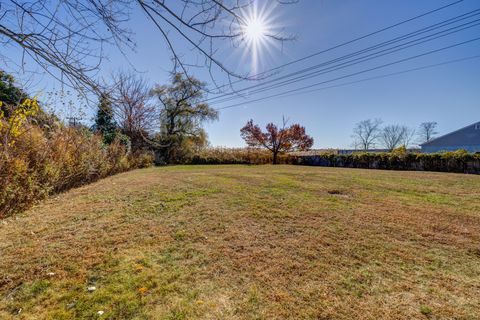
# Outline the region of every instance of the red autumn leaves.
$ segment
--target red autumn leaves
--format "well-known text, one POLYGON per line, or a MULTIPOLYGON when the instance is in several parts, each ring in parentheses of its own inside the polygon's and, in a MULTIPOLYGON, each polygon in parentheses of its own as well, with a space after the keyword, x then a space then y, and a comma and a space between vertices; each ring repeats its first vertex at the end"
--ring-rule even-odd
POLYGON ((267 124, 265 133, 258 125, 253 123, 253 120, 248 121, 246 125, 241 130, 241 136, 246 142, 248 146, 265 148, 271 151, 273 155, 273 164, 277 164, 277 158, 279 153, 309 150, 313 144, 313 138, 306 134, 305 127, 295 124, 288 127, 284 118, 283 122, 283 126, 279 128, 278 126, 272 123, 267 124))

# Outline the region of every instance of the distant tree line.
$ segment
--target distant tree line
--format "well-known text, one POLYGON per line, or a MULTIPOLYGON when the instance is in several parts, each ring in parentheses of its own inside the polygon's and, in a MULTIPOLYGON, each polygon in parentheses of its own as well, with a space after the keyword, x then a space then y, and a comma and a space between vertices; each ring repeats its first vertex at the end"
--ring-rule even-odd
POLYGON ((352 136, 353 140, 353 144, 356 149, 367 150, 378 148, 383 148, 391 151, 399 147, 403 146, 407 148, 415 144, 416 145, 430 141, 438 134, 437 129, 438 124, 435 122, 424 122, 420 124, 418 130, 409 127, 404 125, 396 124, 383 125, 383 121, 380 119, 368 119, 358 122, 354 127, 352 136))

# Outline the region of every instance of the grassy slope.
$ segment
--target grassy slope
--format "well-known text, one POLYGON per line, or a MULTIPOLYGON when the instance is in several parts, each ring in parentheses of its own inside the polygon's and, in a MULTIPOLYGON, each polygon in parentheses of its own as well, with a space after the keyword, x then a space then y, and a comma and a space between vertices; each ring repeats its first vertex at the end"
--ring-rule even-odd
POLYGON ((180 166, 139 170, 115 176, 61 195, 20 216, 0 222, 0 319, 35 319, 110 318, 117 319, 336 319, 441 318, 480 319, 480 177, 454 174, 375 171, 292 166, 180 166), (93 284, 97 289, 89 294, 86 288, 93 284))

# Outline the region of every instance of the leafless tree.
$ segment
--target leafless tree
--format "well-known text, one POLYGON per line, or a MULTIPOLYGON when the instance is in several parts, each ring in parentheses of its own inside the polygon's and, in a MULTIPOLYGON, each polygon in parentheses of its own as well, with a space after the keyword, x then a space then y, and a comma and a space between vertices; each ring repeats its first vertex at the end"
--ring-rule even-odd
POLYGON ((156 128, 158 121, 158 113, 153 103, 151 102, 150 89, 146 80, 135 74, 130 73, 121 72, 113 76, 115 84, 110 93, 115 119, 123 133, 130 137, 132 141, 132 147, 140 146, 148 139, 148 135, 156 128))
POLYGON ((407 148, 411 147, 414 140, 415 134, 416 134, 416 130, 411 128, 406 127, 404 137, 402 143, 406 148, 407 148))
POLYGON ((433 139, 438 133, 436 129, 437 129, 437 122, 424 122, 420 124, 419 131, 418 133, 419 143, 424 143, 429 141, 433 139))
POLYGON ((367 150, 375 147, 375 144, 380 136, 382 120, 380 119, 368 119, 357 123, 353 130, 353 136, 355 148, 360 148, 364 150, 367 150))
MULTIPOLYGON (((65 84, 77 88, 89 88, 100 89, 96 76, 108 47, 113 46, 124 52, 135 47, 134 37, 130 27, 132 14, 141 11, 163 39, 172 56, 174 69, 187 74, 187 68, 194 66, 208 67, 213 80, 217 72, 223 73, 231 77, 249 77, 234 72, 235 66, 227 65, 219 49, 229 42, 231 46, 245 45, 245 12, 257 2, 250 0, 184 0, 174 1, 152 0, 66 0, 59 1, 43 0, 2 0, 0 4, 0 60, 12 62, 11 56, 17 54, 19 48, 24 52, 18 67, 24 68, 27 60, 33 61, 46 72, 65 84), (183 56, 180 49, 186 46, 198 54, 189 60, 183 56), (14 53, 8 54, 12 48, 14 53)), ((280 34, 264 34, 280 42, 290 38, 280 34)), ((277 1, 283 5, 291 1, 277 1)))
POLYGON ((403 144, 404 144, 406 139, 409 134, 409 128, 405 126, 396 124, 398 125, 388 125, 383 128, 380 135, 380 139, 384 147, 390 151, 401 146, 403 144))

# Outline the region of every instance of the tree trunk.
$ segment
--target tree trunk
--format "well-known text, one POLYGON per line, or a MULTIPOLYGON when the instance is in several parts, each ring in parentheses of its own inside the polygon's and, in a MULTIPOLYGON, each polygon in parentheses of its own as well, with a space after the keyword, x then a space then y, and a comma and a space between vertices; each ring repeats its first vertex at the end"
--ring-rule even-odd
POLYGON ((274 165, 277 164, 277 158, 278 152, 273 152, 273 163, 274 165))

